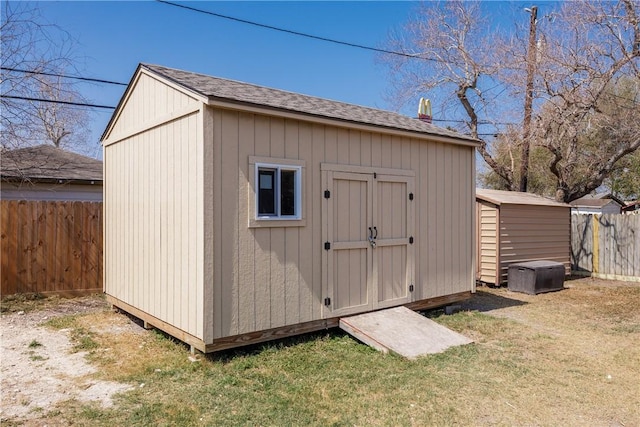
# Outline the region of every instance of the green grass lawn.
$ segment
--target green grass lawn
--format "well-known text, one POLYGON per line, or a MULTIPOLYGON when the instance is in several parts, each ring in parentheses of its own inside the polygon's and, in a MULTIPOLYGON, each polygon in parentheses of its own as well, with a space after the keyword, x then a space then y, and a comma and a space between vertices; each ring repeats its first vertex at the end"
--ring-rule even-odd
MULTIPOLYGON (((320 426, 543 425, 639 425, 640 391, 640 313, 624 307, 640 307, 640 288, 627 287, 609 288, 577 283, 562 292, 536 296, 516 295, 503 289, 481 289, 474 298, 481 303, 518 301, 497 309, 470 309, 445 317, 440 310, 428 314, 432 319, 474 339, 475 343, 411 361, 396 356, 380 354, 340 331, 323 332, 209 356, 198 355, 198 362, 190 361, 187 347, 158 332, 126 333, 91 332, 111 323, 129 321, 125 316, 110 311, 51 320, 50 327, 74 329, 77 350, 88 351, 88 358, 99 370, 98 378, 132 384, 136 388, 116 396, 113 408, 104 409, 95 404, 67 401, 42 416, 41 421, 49 425, 100 426, 320 426)), ((473 300, 464 307, 473 307, 473 300)))

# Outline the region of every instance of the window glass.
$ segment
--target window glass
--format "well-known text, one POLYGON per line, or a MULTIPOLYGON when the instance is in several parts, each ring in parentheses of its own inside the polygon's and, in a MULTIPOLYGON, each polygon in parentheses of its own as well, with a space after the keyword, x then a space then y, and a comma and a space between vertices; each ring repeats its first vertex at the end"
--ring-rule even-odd
POLYGON ((256 220, 301 220, 301 181, 302 167, 297 165, 270 163, 259 163, 255 162, 255 210, 253 214, 256 220))
POLYGON ((296 171, 290 170, 281 170, 280 188, 281 196, 281 215, 293 216, 296 215, 295 208, 296 203, 295 196, 295 179, 296 171))
POLYGON ((258 215, 275 215, 276 213, 275 193, 274 189, 275 173, 276 171, 272 169, 259 169, 258 173, 259 177, 258 179, 259 183, 258 200, 258 215))

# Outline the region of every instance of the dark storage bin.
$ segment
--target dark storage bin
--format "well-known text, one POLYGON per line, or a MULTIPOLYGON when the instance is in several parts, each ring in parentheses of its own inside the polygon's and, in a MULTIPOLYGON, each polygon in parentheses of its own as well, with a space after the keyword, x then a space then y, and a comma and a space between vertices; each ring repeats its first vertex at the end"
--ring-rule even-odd
POLYGON ((565 274, 565 266, 561 263, 550 261, 532 261, 521 263, 511 264, 508 269, 508 289, 512 291, 534 294, 545 292, 561 290, 563 286, 565 274))

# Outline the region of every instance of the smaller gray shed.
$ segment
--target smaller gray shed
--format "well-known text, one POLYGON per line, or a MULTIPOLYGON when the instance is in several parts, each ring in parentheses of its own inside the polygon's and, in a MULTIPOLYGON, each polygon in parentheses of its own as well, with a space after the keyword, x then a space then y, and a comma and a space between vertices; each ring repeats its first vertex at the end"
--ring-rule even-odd
POLYGON ((527 193, 481 189, 476 189, 477 253, 477 264, 476 279, 482 282, 499 285, 507 282, 509 264, 529 261, 548 260, 564 263, 568 275, 570 271, 571 235, 571 206, 533 194, 527 193))
POLYGON ((619 214, 622 212, 622 208, 625 206, 625 202, 619 199, 610 193, 600 193, 602 194, 588 195, 570 202, 573 214, 619 214))

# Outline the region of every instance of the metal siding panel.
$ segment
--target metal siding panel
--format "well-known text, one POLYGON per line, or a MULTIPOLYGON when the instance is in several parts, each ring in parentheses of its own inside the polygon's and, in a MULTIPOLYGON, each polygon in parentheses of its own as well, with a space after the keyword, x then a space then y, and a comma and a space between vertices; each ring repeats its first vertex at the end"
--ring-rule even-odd
POLYGON ((481 252, 480 261, 482 265, 481 276, 480 280, 489 283, 495 283, 497 260, 497 239, 496 235, 497 231, 497 208, 492 205, 489 205, 483 202, 476 202, 480 204, 481 228, 479 236, 481 252))
POLYGON ((509 265, 514 262, 518 262, 534 260, 550 260, 560 262, 569 268, 570 264, 570 227, 569 208, 531 205, 502 205, 500 213, 500 253, 501 281, 506 280, 509 265))

